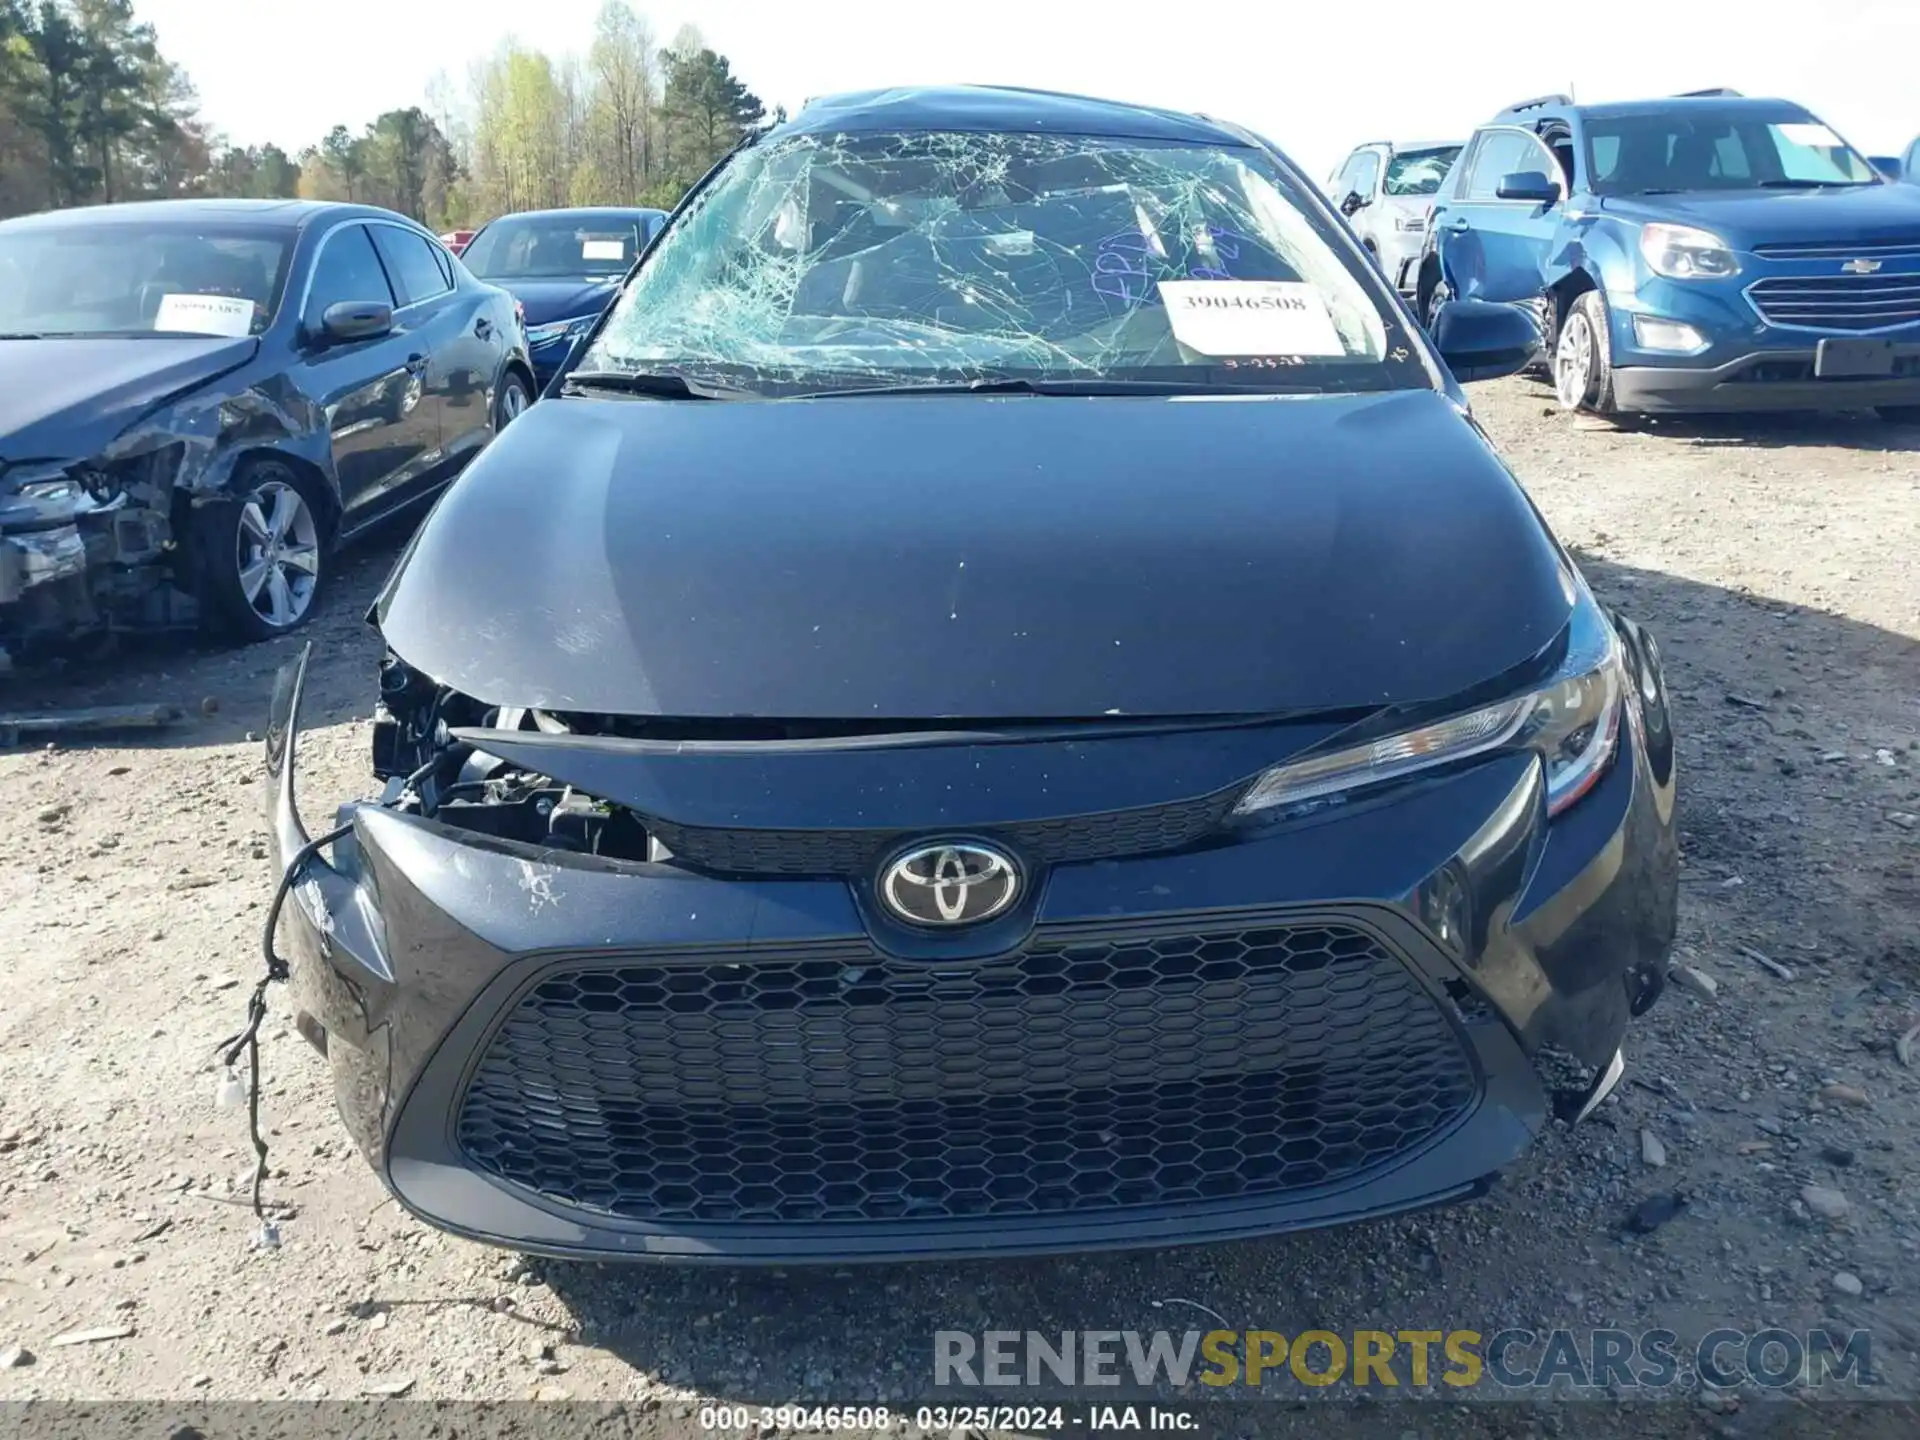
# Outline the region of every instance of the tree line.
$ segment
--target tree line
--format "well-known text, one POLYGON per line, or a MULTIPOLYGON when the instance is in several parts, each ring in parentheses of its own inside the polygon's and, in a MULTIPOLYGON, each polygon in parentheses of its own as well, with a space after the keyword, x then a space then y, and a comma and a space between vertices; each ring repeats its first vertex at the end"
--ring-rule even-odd
POLYGON ((391 208, 439 229, 473 226, 508 210, 596 204, 670 206, 749 131, 777 120, 696 30, 686 26, 664 45, 629 0, 604 0, 587 53, 554 56, 509 39, 458 83, 443 74, 428 85, 423 104, 386 111, 358 133, 341 124, 305 148, 230 145, 204 120, 188 76, 160 53, 153 27, 139 21, 129 0, 0 0, 0 215, 134 199, 198 196, 353 200, 391 208))

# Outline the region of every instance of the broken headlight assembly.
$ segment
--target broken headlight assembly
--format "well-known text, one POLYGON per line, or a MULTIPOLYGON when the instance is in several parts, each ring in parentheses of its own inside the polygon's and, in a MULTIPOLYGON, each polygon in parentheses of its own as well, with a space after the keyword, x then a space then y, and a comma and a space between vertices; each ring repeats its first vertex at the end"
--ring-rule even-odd
POLYGON ((427 819, 512 842, 634 861, 650 859, 649 834, 632 812, 490 754, 474 737, 479 731, 573 733, 570 721, 542 710, 487 705, 439 685, 390 654, 381 665, 381 698, 373 719, 373 770, 387 785, 380 802, 427 819))
POLYGON ((93 498, 81 481, 70 473, 67 465, 49 463, 8 467, 0 476, 0 528, 12 530, 33 530, 70 523, 80 513, 93 507, 93 498))
POLYGON ((1284 816, 1452 762, 1502 749, 1531 748, 1545 768, 1548 815, 1558 815, 1576 803, 1606 774, 1617 750, 1625 683, 1620 642, 1603 613, 1583 589, 1573 612, 1568 652, 1552 680, 1537 690, 1431 724, 1326 754, 1289 762, 1264 772, 1235 806, 1235 816, 1284 816))

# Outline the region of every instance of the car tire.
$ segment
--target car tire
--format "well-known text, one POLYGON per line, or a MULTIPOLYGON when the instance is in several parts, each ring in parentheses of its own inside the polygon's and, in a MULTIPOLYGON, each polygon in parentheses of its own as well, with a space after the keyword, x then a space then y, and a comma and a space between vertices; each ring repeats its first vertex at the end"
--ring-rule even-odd
POLYGON ((494 407, 494 430, 496 435, 535 402, 530 384, 520 372, 510 369, 504 374, 496 391, 494 407))
POLYGON ((1895 424, 1920 426, 1920 405, 1894 405, 1876 407, 1876 413, 1884 421, 1895 424))
POLYGON ((1552 376, 1556 398, 1562 409, 1573 411, 1584 410, 1599 414, 1614 414, 1615 404, 1608 317, 1604 299, 1598 291, 1587 291, 1575 298, 1558 330, 1552 362, 1552 376))
POLYGON ((210 628, 240 640, 264 640, 298 628, 314 614, 329 574, 327 509, 317 486, 282 460, 260 459, 247 462, 235 478, 229 497, 194 508, 191 520, 201 600, 210 628))

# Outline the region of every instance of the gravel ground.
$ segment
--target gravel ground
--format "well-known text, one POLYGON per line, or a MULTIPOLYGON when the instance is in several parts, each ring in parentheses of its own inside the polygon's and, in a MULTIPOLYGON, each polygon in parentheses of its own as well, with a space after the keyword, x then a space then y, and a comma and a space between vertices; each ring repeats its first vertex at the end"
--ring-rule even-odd
MULTIPOLYGON (((1901 1395, 1920 1394, 1920 1214, 1915 1208, 1920 1072, 1900 1063, 1894 1041, 1920 1019, 1920 433, 1862 420, 1763 419, 1615 427, 1554 413, 1542 386, 1517 379, 1475 393, 1482 419, 1604 597, 1650 625, 1664 645, 1681 738, 1685 856, 1680 960, 1709 978, 1711 998, 1675 986, 1629 1039, 1629 1084, 1579 1131, 1552 1128, 1489 1198, 1443 1212, 1266 1243, 1047 1262, 738 1274, 537 1263, 440 1236, 389 1202, 336 1123, 323 1064, 275 1009, 264 1034, 275 1197, 292 1204, 278 1253, 253 1252, 241 1196, 251 1163, 241 1116, 215 1108, 214 1043, 240 1023, 271 883, 259 806, 259 731, 271 676, 295 642, 224 652, 146 648, 52 681, 15 681, 0 705, 166 699, 187 708, 187 721, 138 743, 0 753, 0 1366, 19 1345, 32 1360, 0 1371, 0 1398, 448 1397, 622 1399, 666 1425, 702 1396, 749 1404, 927 1399, 934 1329, 1185 1328, 1173 1298, 1200 1302, 1238 1328, 1666 1326, 1688 1340, 1717 1326, 1870 1329, 1875 1369, 1901 1395), (1690 1204, 1654 1235, 1623 1240, 1620 1221, 1643 1198, 1678 1190, 1690 1204), (60 1337, 96 1329, 115 1337, 62 1345, 60 1337)), ((374 644, 358 617, 399 543, 392 535, 357 553, 318 623, 302 799, 309 818, 364 789, 374 644)))

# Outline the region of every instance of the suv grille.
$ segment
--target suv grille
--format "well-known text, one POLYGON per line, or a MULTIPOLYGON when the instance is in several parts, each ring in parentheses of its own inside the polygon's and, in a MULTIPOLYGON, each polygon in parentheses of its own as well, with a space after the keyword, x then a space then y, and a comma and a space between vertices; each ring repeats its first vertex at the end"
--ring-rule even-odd
POLYGON ((1753 253, 1759 256, 1776 259, 1832 259, 1842 261, 1854 259, 1875 259, 1886 260, 1920 258, 1920 238, 1873 241, 1789 242, 1756 245, 1753 253))
POLYGON ((1166 934, 1142 929, 1092 938, 1041 938, 1013 957, 947 969, 893 961, 862 944, 810 947, 766 957, 646 958, 556 971, 524 995, 491 1039, 458 1110, 457 1140, 474 1166, 554 1199, 630 1219, 674 1222, 875 1221, 1033 1216, 1266 1196, 1341 1180, 1435 1138, 1470 1109, 1480 1084, 1461 1031, 1401 962, 1369 934, 1340 924, 1298 924, 1166 934))
MULTIPOLYGON (((734 875, 813 876, 859 875, 870 870, 891 848, 928 833, 924 827, 917 830, 813 830, 731 829, 683 826, 649 817, 643 823, 680 861, 695 868, 734 875)), ((1158 806, 980 828, 978 833, 1007 845, 1031 863, 1056 864, 1158 853, 1187 847, 1221 827, 1245 785, 1212 795, 1158 806)))
POLYGON ((1920 273, 1882 274, 1811 277, 1770 277, 1754 283, 1747 291, 1760 315, 1769 323, 1845 331, 1868 331, 1920 322, 1920 273))

